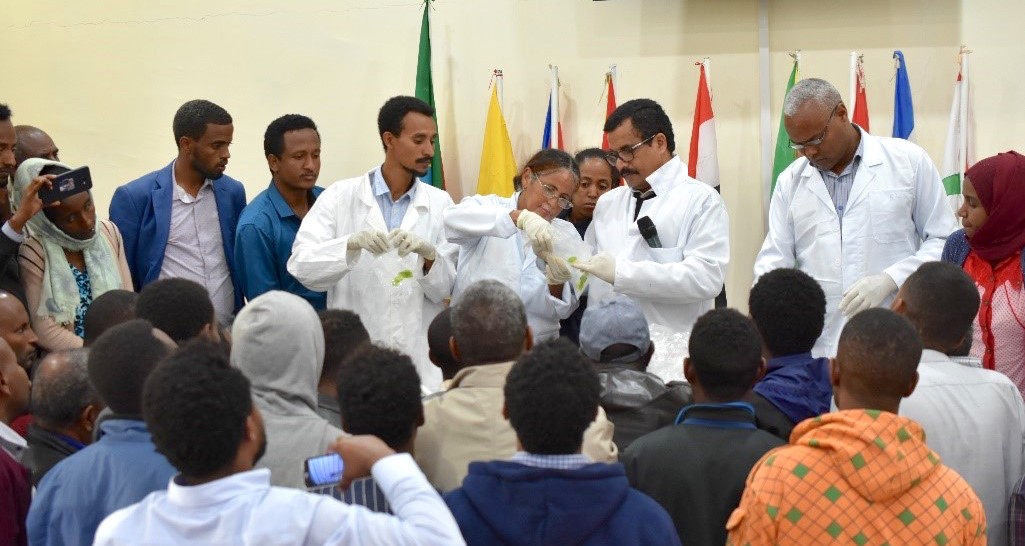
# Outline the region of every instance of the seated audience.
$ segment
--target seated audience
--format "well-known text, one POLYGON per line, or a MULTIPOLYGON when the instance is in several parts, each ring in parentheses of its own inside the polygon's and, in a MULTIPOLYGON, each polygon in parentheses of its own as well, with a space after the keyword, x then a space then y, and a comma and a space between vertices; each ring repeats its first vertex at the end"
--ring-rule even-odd
POLYGON ((164 332, 178 344, 182 344, 194 338, 201 337, 211 341, 219 341, 218 326, 213 304, 207 291, 203 286, 191 280, 180 278, 168 278, 155 281, 142 289, 135 305, 136 317, 149 321, 156 328, 164 332))
POLYGON ((99 425, 103 432, 99 440, 61 461, 46 474, 38 486, 28 517, 29 540, 33 546, 53 545, 86 546, 92 543, 97 528, 102 520, 114 511, 137 502, 153 491, 165 489, 175 471, 165 457, 156 450, 146 425, 141 418, 141 395, 144 382, 156 366, 174 348, 171 340, 147 321, 136 319, 115 326, 102 335, 90 349, 88 357, 88 377, 113 414, 99 425))
POLYGON ((242 371, 252 384, 253 395, 267 428, 269 441, 266 454, 257 465, 271 470, 271 484, 297 488, 304 488, 303 462, 307 458, 323 454, 342 431, 317 414, 317 386, 324 360, 324 332, 316 312, 306 300, 293 294, 280 291, 269 291, 249 302, 236 317, 232 329, 231 364, 242 371))
POLYGON ((26 448, 26 441, 9 426, 16 418, 28 411, 30 382, 25 368, 20 365, 14 353, 5 340, 0 339, 0 402, 0 543, 15 546, 23 546, 27 544, 27 531, 25 523, 32 495, 32 485, 30 479, 30 471, 19 462, 26 448))
POLYGON ((41 360, 34 371, 31 393, 32 407, 34 422, 29 425, 26 438, 30 449, 23 461, 32 473, 33 486, 37 486, 45 474, 56 464, 92 443, 94 429, 100 412, 105 406, 89 380, 87 367, 88 349, 76 349, 75 350, 51 353, 41 360))
POLYGON ((887 309, 872 308, 852 316, 839 337, 837 356, 831 362, 831 378, 838 411, 802 422, 794 430, 790 444, 769 452, 753 468, 740 504, 727 522, 728 544, 759 546, 798 544, 885 544, 909 546, 947 544, 986 545, 986 516, 981 502, 964 479, 940 462, 940 457, 928 447, 921 425, 898 414, 901 399, 912 395, 918 379, 917 368, 922 351, 921 341, 912 324, 887 309))
POLYGON ((992 544, 1008 544, 1008 505, 1014 482, 1025 473, 1025 405, 1014 383, 1006 376, 993 370, 975 369, 958 364, 949 359, 946 353, 957 349, 968 335, 980 303, 979 294, 971 277, 955 264, 944 262, 927 262, 907 278, 899 290, 893 305, 894 311, 911 321, 920 334, 924 348, 918 368, 919 379, 915 390, 900 406, 900 414, 920 423, 925 433, 928 445, 941 457, 944 463, 963 477, 978 495, 986 510, 988 542, 992 544))
POLYGON ((693 389, 694 404, 683 408, 674 424, 643 436, 626 448, 621 458, 631 485, 654 499, 668 511, 682 542, 689 545, 723 545, 726 538, 725 523, 739 503, 747 476, 754 464, 770 449, 785 444, 781 439, 755 427, 755 407, 742 401, 764 372, 761 342, 753 322, 732 309, 711 310, 698 319, 693 328, 689 341, 689 357, 684 359, 684 374, 693 389))
MULTIPOLYGON (((94 298, 116 288, 132 290, 132 280, 126 259, 121 234, 112 222, 97 219, 91 190, 60 199, 59 205, 43 207, 41 214, 35 214, 26 222, 29 232, 19 250, 19 266, 33 327, 39 336, 39 345, 50 351, 78 348, 83 345, 85 314, 94 298)), ((14 179, 12 198, 17 203, 39 177, 51 179, 71 169, 58 162, 34 158, 25 161, 19 166, 14 179)))
MULTIPOLYGON (((504 385, 515 360, 534 345, 524 304, 516 292, 495 280, 484 280, 467 287, 453 308, 451 318, 453 331, 452 352, 462 368, 453 379, 447 391, 424 402, 425 423, 416 436, 415 455, 418 463, 433 485, 445 492, 458 487, 467 472, 469 462, 508 458, 516 452, 516 434, 502 414, 504 385)), ((612 441, 613 427, 599 408, 598 416, 584 434, 583 453, 595 462, 611 462, 616 460, 617 448, 612 441)))
POLYGON ((114 326, 135 318, 135 307, 138 297, 137 293, 127 290, 116 289, 105 293, 94 299, 87 312, 84 319, 84 346, 89 347, 103 333, 114 326))
POLYGON ((543 343, 521 356, 509 372, 503 391, 505 400, 502 412, 516 432, 518 449, 511 459, 472 463, 461 487, 447 494, 445 498, 469 546, 488 546, 496 544, 609 545, 679 545, 680 541, 665 510, 645 495, 629 487, 621 464, 594 463, 581 452, 584 432, 599 412, 600 389, 593 366, 565 339, 543 343))
POLYGON ((438 313, 429 325, 427 332, 428 350, 429 348, 428 359, 442 371, 442 381, 439 392, 447 390, 453 378, 460 369, 459 365, 452 354, 450 341, 452 337, 451 316, 452 310, 450 306, 438 313))
POLYGON ((358 315, 348 310, 336 309, 329 309, 318 312, 324 335, 324 362, 317 388, 317 413, 335 427, 341 427, 339 410, 337 400, 336 382, 340 365, 363 344, 369 342, 369 335, 358 315))
POLYGON ((754 393, 767 400, 788 417, 793 424, 829 412, 832 395, 828 359, 812 357, 811 351, 822 332, 825 322, 825 295, 818 282, 801 270, 784 268, 771 271, 761 276, 751 290, 749 297, 749 312, 760 333, 768 360, 766 375, 754 386, 754 393))
POLYGON ((585 313, 580 324, 579 335, 581 352, 595 364, 601 387, 601 405, 615 428, 614 441, 620 450, 625 450, 633 441, 647 433, 673 423, 681 409, 692 401, 691 386, 681 382, 668 386, 657 376, 646 371, 655 348, 650 338, 647 320, 637 305, 625 295, 613 295, 597 304, 593 304, 585 313))
MULTIPOLYGON (((378 437, 397 453, 412 453, 417 430, 424 422, 419 377, 411 358, 396 351, 367 344, 347 359, 338 373, 338 403, 341 413, 344 431, 353 435, 370 435, 378 437)), ((359 504, 377 512, 391 512, 387 499, 372 477, 354 480, 339 498, 350 504, 359 504)))
POLYGON ((449 511, 407 454, 397 454, 375 437, 337 438, 325 451, 336 452, 344 459, 343 487, 354 478, 372 474, 397 515, 376 514, 360 506, 349 506, 327 496, 271 486, 270 470, 253 468, 274 436, 265 430, 258 403, 254 404, 249 382, 241 372, 229 366, 217 345, 198 343, 178 351, 156 370, 144 388, 143 414, 158 447, 180 472, 164 490, 108 517, 96 532, 96 546, 131 544, 306 545, 460 545, 465 544, 449 511))

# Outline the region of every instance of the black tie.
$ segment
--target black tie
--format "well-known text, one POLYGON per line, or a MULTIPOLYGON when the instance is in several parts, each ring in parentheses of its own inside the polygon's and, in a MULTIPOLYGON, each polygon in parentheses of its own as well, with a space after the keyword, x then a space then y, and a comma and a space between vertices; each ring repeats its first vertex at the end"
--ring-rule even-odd
POLYGON ((643 203, 646 200, 656 197, 656 194, 653 189, 649 189, 643 192, 637 191, 633 191, 633 196, 636 200, 633 220, 636 221, 643 203))

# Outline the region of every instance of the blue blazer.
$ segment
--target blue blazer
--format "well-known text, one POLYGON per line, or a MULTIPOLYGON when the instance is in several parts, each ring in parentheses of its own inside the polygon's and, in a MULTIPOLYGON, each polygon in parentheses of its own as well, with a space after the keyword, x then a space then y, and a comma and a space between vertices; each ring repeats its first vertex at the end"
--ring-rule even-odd
MULTIPOLYGON (((109 216, 122 233, 126 255, 136 291, 157 279, 160 273, 169 236, 173 190, 173 161, 169 165, 117 188, 110 203, 109 216)), ((234 247, 236 228, 240 214, 246 203, 245 190, 240 182, 225 175, 213 182, 214 193, 218 214, 225 256, 230 269, 235 296, 235 311, 241 308, 243 296, 234 260, 234 247)))

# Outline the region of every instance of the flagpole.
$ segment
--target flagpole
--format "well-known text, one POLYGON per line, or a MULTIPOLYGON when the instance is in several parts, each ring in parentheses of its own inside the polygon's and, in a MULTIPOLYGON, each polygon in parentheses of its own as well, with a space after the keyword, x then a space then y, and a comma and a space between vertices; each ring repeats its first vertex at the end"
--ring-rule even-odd
POLYGON ((704 68, 705 72, 706 84, 708 90, 710 101, 713 100, 711 79, 710 72, 710 57, 704 57, 701 63, 704 68))
POLYGON ((853 119, 856 106, 857 80, 857 52, 853 50, 850 54, 849 93, 849 103, 850 117, 853 119))
POLYGON ((551 116, 550 120, 551 126, 551 147, 559 150, 559 119, 560 115, 559 104, 559 88, 558 67, 554 65, 549 65, 551 73, 551 116))
POLYGON ((504 116, 504 96, 503 75, 503 71, 500 69, 494 69, 493 76, 495 80, 495 85, 497 86, 499 105, 502 110, 504 116))
POLYGON ((770 105, 771 100, 770 81, 770 68, 768 18, 768 0, 759 0, 758 36, 759 82, 760 107, 759 118, 761 149, 761 171, 763 183, 762 199, 763 211, 763 228, 767 231, 768 224, 769 192, 772 185, 771 179, 773 158, 773 150, 770 105))
POLYGON ((614 88, 618 88, 619 84, 618 79, 618 68, 616 64, 609 64, 609 72, 612 83, 614 88))
POLYGON ((967 142, 968 136, 968 114, 969 72, 969 51, 965 45, 962 45, 959 54, 959 60, 961 76, 961 91, 959 99, 959 160, 958 171, 960 175, 960 179, 963 187, 964 176, 967 166, 968 156, 967 158, 968 146, 967 142))

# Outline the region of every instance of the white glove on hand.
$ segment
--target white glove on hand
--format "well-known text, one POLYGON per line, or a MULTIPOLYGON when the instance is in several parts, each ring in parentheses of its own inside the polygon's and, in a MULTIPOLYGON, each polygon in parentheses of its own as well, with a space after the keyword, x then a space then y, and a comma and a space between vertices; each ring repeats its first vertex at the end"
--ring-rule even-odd
POLYGON ((547 253, 541 258, 546 262, 545 272, 545 276, 547 284, 552 285, 561 285, 567 282, 571 279, 572 275, 566 260, 551 253, 547 253))
POLYGON ((391 244, 398 252, 399 257, 404 257, 411 252, 416 253, 428 261, 433 261, 436 257, 436 248, 431 244, 419 236, 412 232, 397 228, 388 233, 388 239, 391 244))
POLYGON ((584 261, 577 261, 572 264, 572 267, 590 274, 610 284, 614 284, 616 269, 616 259, 607 253, 599 253, 584 261))
POLYGON ((847 317, 851 317, 864 310, 879 306, 888 296, 896 291, 897 287, 895 283, 889 275, 885 273, 864 277, 853 284, 845 293, 839 305, 839 310, 847 317))
POLYGON ((347 249, 351 251, 362 249, 369 251, 375 255, 379 255, 388 251, 391 247, 387 234, 376 230, 368 229, 356 233, 350 236, 347 243, 347 249))
POLYGON ((550 230, 550 223, 535 213, 523 209, 519 214, 517 222, 517 227, 525 233, 530 241, 534 252, 536 256, 540 256, 551 253, 553 249, 552 242, 552 236, 550 230))

